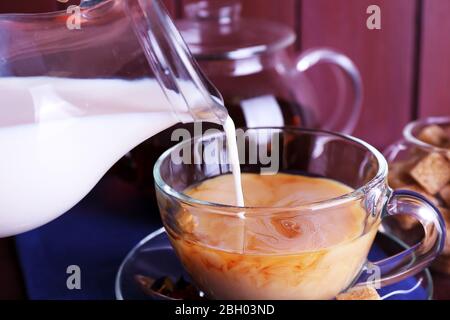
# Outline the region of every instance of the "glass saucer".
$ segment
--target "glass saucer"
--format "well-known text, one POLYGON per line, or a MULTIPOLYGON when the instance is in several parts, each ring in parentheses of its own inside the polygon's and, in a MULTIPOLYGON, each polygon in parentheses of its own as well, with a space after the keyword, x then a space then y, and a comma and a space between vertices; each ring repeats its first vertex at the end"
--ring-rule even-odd
MULTIPOLYGON (((157 279, 168 277, 174 282, 182 277, 189 282, 189 276, 184 270, 169 242, 165 229, 161 228, 150 234, 138 243, 125 258, 120 267, 116 276, 115 291, 117 300, 171 300, 171 298, 161 295, 156 295, 149 291, 146 285, 145 279, 157 279)), ((399 283, 385 287, 379 290, 380 296, 386 300, 432 300, 433 284, 430 272, 427 269, 413 277, 406 279, 399 283)), ((392 255, 404 249, 406 245, 396 238, 386 234, 378 233, 373 247, 369 255, 369 259, 374 260, 380 259, 380 251, 373 248, 379 248, 388 255, 392 255)))

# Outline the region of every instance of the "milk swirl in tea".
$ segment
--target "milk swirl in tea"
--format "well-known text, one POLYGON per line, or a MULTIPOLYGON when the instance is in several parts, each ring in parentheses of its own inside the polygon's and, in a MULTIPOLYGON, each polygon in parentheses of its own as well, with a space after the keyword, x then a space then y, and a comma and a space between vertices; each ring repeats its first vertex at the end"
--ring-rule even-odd
MULTIPOLYGON (((333 180, 280 173, 272 176, 243 173, 242 184, 246 206, 260 208, 256 215, 249 207, 243 218, 238 215, 234 216, 227 211, 227 215, 214 214, 199 207, 183 206, 176 216, 178 231, 165 225, 177 254, 197 285, 212 298, 228 299, 331 299, 349 286, 363 266, 379 224, 374 223, 369 230, 364 230, 366 213, 359 203, 353 201, 339 206, 311 211, 294 208, 306 204, 335 198, 351 192, 351 188, 333 180), (276 207, 278 212, 273 214, 276 207)), ((236 202, 232 175, 223 175, 203 182, 186 190, 186 194, 193 198, 211 202, 231 205, 236 202)))

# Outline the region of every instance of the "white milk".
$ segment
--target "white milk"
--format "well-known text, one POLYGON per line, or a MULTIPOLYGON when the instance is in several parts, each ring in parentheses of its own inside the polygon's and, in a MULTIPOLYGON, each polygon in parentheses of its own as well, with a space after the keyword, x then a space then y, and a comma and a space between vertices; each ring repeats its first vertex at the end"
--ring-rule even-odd
POLYGON ((225 133, 227 141, 227 148, 229 161, 231 165, 232 169, 234 183, 234 187, 236 200, 236 205, 242 207, 245 205, 241 180, 241 174, 239 158, 237 143, 236 138, 236 132, 235 125, 232 119, 228 116, 223 126, 225 133))
MULTIPOLYGON (((126 81, 122 80, 86 80, 39 77, 28 78, 0 78, 0 238, 26 231, 46 223, 57 217, 71 208, 87 194, 113 164, 129 151, 148 138, 176 124, 178 120, 172 112, 169 104, 156 82, 152 80, 126 81)), ((232 167, 234 172, 238 174, 239 162, 232 167)), ((234 130, 229 128, 229 135, 234 134, 234 130)))

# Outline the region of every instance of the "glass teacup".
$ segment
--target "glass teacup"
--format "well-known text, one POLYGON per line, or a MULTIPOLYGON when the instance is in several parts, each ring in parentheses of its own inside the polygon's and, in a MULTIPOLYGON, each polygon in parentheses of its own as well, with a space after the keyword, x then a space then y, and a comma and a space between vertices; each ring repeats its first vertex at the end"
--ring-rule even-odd
POLYGON ((155 166, 154 173, 159 207, 164 225, 175 251, 196 285, 211 299, 332 299, 350 286, 367 284, 379 287, 399 281, 424 269, 442 250, 445 237, 445 228, 439 212, 432 204, 418 194, 405 191, 392 192, 387 183, 387 162, 375 148, 356 138, 322 131, 288 128, 257 128, 245 130, 239 140, 242 173, 273 174, 277 172, 325 178, 350 186, 354 190, 336 198, 284 207, 238 207, 194 199, 186 195, 184 191, 210 178, 230 173, 230 165, 223 160, 228 159, 224 134, 218 133, 195 138, 183 142, 164 153, 155 166), (368 262, 367 256, 381 222, 386 216, 408 214, 420 221, 425 231, 423 240, 415 246, 392 257, 376 262, 368 262), (357 233, 347 234, 349 220, 357 227, 357 233), (357 220, 349 219, 355 211, 363 213, 357 220))

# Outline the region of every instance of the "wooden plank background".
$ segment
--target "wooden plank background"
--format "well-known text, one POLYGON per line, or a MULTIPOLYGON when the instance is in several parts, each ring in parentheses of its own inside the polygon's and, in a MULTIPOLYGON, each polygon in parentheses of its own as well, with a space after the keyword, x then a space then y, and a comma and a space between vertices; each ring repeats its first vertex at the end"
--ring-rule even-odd
POLYGON ((448 18, 450 13, 450 1, 444 0, 424 0, 422 22, 423 20, 421 55, 419 80, 420 78, 420 94, 418 115, 421 117, 450 115, 450 19, 448 18))
MULTIPOLYGON (((413 0, 386 0, 382 1, 364 0, 302 0, 302 12, 299 34, 301 34, 301 49, 308 49, 313 47, 324 46, 335 48, 347 55, 354 61, 361 72, 364 85, 364 91, 363 112, 357 128, 354 134, 377 146, 382 147, 392 142, 398 138, 404 125, 411 120, 411 111, 414 81, 415 19, 417 2, 413 0), (367 15, 365 10, 372 4, 380 5, 382 16, 382 30, 369 30, 366 26, 367 15)), ((316 83, 326 82, 324 92, 333 92, 334 82, 330 83, 329 79, 333 80, 329 75, 321 75, 319 70, 316 75, 320 78, 316 83)), ((335 100, 335 93, 328 97, 328 104, 331 106, 335 100)))

